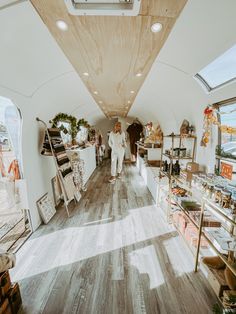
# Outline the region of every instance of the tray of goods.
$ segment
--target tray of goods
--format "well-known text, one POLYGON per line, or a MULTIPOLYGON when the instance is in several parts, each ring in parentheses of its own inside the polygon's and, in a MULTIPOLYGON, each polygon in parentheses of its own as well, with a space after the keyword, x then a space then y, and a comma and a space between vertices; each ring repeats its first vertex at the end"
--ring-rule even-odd
POLYGON ((182 197, 186 196, 187 192, 188 191, 183 188, 179 187, 174 187, 173 189, 172 187, 172 192, 175 196, 182 197))

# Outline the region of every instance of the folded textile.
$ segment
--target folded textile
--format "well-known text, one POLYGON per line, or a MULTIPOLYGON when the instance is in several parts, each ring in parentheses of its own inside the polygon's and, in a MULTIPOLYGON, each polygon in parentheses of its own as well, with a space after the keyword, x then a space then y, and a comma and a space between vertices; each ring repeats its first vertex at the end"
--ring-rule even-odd
POLYGON ((0 273, 5 271, 14 267, 16 262, 16 258, 14 254, 3 251, 0 251, 0 273))

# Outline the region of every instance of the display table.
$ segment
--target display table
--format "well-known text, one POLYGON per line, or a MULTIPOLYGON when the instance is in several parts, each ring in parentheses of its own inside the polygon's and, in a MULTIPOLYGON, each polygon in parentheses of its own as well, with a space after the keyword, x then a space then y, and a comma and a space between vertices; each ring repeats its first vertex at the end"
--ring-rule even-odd
POLYGON ((155 144, 144 144, 139 142, 136 142, 138 153, 140 149, 143 150, 145 150, 147 155, 147 160, 151 161, 160 160, 161 158, 161 147, 155 147, 159 145, 155 144), (150 145, 150 147, 148 146, 150 145))
POLYGON ((158 183, 159 169, 161 168, 148 166, 144 159, 138 154, 137 156, 137 160, 136 165, 138 169, 141 176, 143 177, 144 181, 152 195, 153 198, 156 204, 157 201, 157 189, 158 183))
POLYGON ((95 145, 84 148, 80 148, 69 150, 66 151, 70 159, 73 154, 78 154, 79 158, 84 161, 84 180, 86 184, 88 180, 94 171, 96 167, 96 154, 95 145))

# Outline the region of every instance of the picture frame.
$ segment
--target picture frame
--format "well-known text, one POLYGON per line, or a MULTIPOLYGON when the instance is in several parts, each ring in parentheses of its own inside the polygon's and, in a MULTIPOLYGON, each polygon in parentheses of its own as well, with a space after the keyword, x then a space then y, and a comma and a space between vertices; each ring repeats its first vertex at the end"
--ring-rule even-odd
POLYGON ((59 180, 56 175, 55 178, 54 176, 51 180, 53 195, 53 196, 55 207, 58 207, 60 204, 62 197, 62 191, 60 185, 59 180))
POLYGON ((54 206, 52 201, 48 194, 49 193, 47 193, 43 195, 36 203, 39 210, 40 215, 45 225, 46 224, 52 219, 56 212, 55 206, 54 206))

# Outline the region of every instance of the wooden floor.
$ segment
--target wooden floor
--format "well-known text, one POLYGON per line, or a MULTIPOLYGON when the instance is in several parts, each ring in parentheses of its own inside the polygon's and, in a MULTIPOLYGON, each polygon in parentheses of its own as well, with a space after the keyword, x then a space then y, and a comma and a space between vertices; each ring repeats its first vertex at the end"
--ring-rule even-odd
POLYGON ((161 210, 154 206, 151 196, 137 170, 134 166, 126 164, 123 178, 112 185, 107 183, 109 172, 109 164, 105 164, 96 170, 89 183, 88 189, 83 198, 73 211, 72 217, 68 219, 62 208, 49 224, 41 227, 34 234, 23 246, 17 254, 17 266, 11 272, 12 279, 20 282, 20 286, 24 305, 22 313, 70 314, 75 313, 85 314, 148 313, 199 314, 212 313, 212 307, 217 301, 215 296, 202 274, 193 272, 194 261, 192 256, 185 244, 173 227, 167 224, 161 210))

